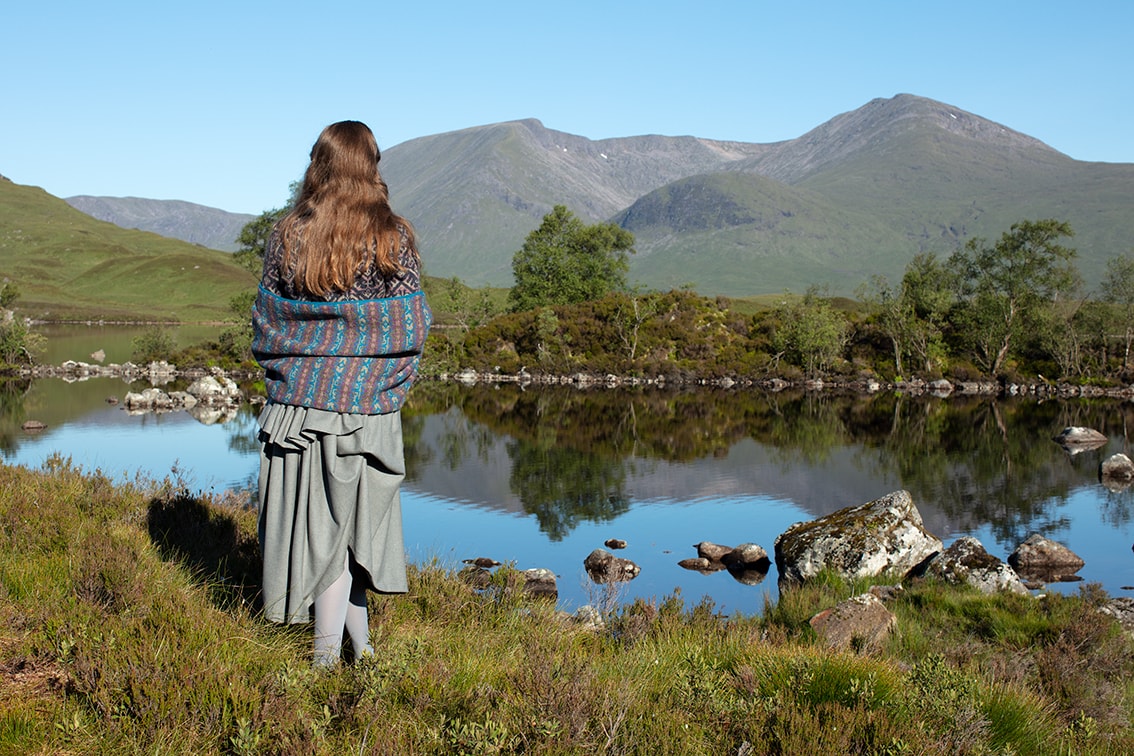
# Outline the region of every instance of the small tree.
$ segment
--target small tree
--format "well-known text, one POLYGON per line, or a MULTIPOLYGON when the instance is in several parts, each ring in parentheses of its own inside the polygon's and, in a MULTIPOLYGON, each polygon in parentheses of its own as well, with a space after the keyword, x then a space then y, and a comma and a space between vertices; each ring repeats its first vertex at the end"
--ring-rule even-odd
POLYGON ((1126 373, 1130 365, 1131 346, 1134 341, 1134 255, 1128 254, 1110 259, 1107 264, 1107 271, 1101 287, 1103 301, 1114 306, 1119 329, 1122 333, 1123 351, 1122 372, 1126 373))
POLYGON ((32 330, 24 319, 16 316, 11 306, 19 296, 18 287, 6 277, 0 284, 0 365, 19 365, 34 364, 46 348, 47 342, 43 335, 32 330))
POLYGON ((276 222, 286 214, 289 208, 285 207, 266 211, 243 227, 236 240, 239 247, 233 258, 242 266, 256 274, 261 272, 268 239, 276 222))
POLYGON ((515 282, 509 296, 511 308, 517 312, 550 305, 571 304, 598 299, 608 293, 625 287, 628 268, 627 255, 633 253, 634 235, 611 222, 587 226, 564 206, 558 204, 543 220, 539 227, 528 235, 522 248, 513 255, 512 268, 515 282))
POLYGON ((1076 251, 1058 244, 1059 238, 1072 236, 1073 232, 1067 223, 1050 220, 1016 222, 991 248, 982 239, 973 239, 949 258, 948 267, 953 275, 959 306, 953 321, 964 343, 972 351, 977 364, 993 375, 1000 372, 1020 335, 1039 315, 1040 309, 1073 293, 1080 279, 1073 263, 1076 251))
POLYGON ((849 334, 849 325, 845 317, 831 306, 827 299, 819 296, 818 290, 811 288, 801 301, 781 306, 777 311, 779 323, 773 338, 774 348, 803 369, 807 376, 816 377, 831 367, 842 354, 849 334))

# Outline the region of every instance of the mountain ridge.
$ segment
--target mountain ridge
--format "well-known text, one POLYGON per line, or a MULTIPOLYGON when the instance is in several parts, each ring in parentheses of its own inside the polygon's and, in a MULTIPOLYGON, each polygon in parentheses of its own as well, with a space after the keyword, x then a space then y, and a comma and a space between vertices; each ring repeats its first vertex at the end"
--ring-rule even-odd
POLYGON ((1023 133, 951 105, 910 94, 898 94, 838 115, 795 139, 762 144, 651 135, 592 140, 545 128, 537 119, 522 119, 412 140, 386 150, 382 168, 396 206, 419 228, 425 262, 432 275, 458 276, 473 284, 510 285, 510 258, 553 205, 562 203, 587 222, 613 220, 636 233, 638 254, 631 258, 631 280, 651 288, 692 284, 704 292, 739 295, 797 290, 816 283, 847 295, 874 273, 896 274, 918 252, 947 254, 972 237, 995 238, 1017 220, 1055 217, 1072 223, 1088 283, 1098 282, 1107 258, 1123 253, 1122 238, 1134 236, 1134 224, 1122 211, 1134 203, 1134 165, 1082 163, 1023 133), (702 193, 712 193, 722 205, 741 207, 755 219, 755 196, 763 192, 788 203, 763 207, 760 223, 720 214, 712 227, 693 228, 692 218, 707 218, 702 193), (742 196, 730 196, 715 173, 754 174, 782 185, 775 190, 748 181, 731 185, 742 196), (795 214, 769 224, 780 210, 795 214))
POLYGON ((221 251, 234 252, 238 247, 236 240, 243 227, 257 216, 230 212, 181 200, 158 200, 135 197, 118 197, 77 195, 63 199, 71 206, 97 219, 113 223, 120 227, 149 231, 221 251))

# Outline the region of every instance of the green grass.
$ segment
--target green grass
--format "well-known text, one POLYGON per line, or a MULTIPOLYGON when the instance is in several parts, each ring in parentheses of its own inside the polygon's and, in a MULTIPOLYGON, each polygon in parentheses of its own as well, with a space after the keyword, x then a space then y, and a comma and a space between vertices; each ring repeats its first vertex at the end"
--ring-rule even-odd
POLYGON ((257 278, 233 263, 231 255, 147 232, 121 228, 86 215, 40 189, 0 180, 0 276, 14 282, 21 294, 15 305, 20 315, 53 320, 82 319, 191 322, 220 321, 227 318, 230 298, 255 287, 257 278))
POLYGON ((412 565, 408 595, 371 598, 371 633, 377 656, 321 673, 309 665, 309 627, 281 628, 260 621, 254 607, 259 564, 255 540, 255 514, 233 496, 197 496, 176 482, 139 480, 118 485, 57 458, 38 471, 0 467, 0 753, 139 754, 287 753, 466 754, 1122 753, 1134 746, 1130 717, 1131 643, 1094 609, 1098 594, 1027 602, 1015 597, 988 598, 935 585, 911 586, 892 606, 901 621, 887 651, 878 657, 834 652, 818 646, 806 628, 808 614, 865 588, 829 576, 794 593, 760 617, 721 617, 709 602, 687 607, 677 595, 607 609, 605 630, 591 631, 560 615, 552 604, 524 598, 517 573, 502 567, 485 591, 474 591, 445 564, 412 565))

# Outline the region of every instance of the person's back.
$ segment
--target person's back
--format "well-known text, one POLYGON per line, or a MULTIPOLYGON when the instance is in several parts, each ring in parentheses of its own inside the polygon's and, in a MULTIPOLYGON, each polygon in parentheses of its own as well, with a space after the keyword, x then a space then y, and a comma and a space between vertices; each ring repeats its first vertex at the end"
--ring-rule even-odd
POLYGON ((296 206, 274 228, 265 254, 264 272, 253 313, 253 352, 264 369, 269 401, 260 418, 259 532, 264 564, 264 616, 276 622, 307 622, 314 610, 316 664, 329 665, 339 660, 344 624, 356 656, 370 651, 365 590, 392 593, 407 591, 399 491, 404 472, 400 409, 413 380, 432 318, 420 286, 420 263, 411 224, 393 213, 377 167, 380 155, 369 128, 350 120, 328 126, 316 141, 296 206))

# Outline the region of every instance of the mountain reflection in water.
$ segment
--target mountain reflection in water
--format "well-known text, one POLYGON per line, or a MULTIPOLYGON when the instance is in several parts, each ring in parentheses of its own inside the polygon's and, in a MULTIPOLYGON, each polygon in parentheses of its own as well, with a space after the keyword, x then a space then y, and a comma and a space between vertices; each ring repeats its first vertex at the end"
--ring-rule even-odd
MULTIPOLYGON (((622 598, 665 596, 678 589, 689 604, 708 594, 722 611, 760 612, 765 595, 776 596, 776 569, 759 585, 744 585, 723 572, 706 576, 677 567, 699 541, 760 543, 771 555, 775 537, 790 525, 905 488, 911 492, 929 530, 949 544, 961 534, 976 535, 993 554, 1004 558, 1032 531, 1063 542, 1088 561, 1080 575, 1119 596, 1134 580, 1131 491, 1111 492, 1098 483, 1098 462, 1127 448, 1125 432, 1133 408, 1119 401, 1051 401, 784 393, 770 394, 752 390, 582 390, 566 387, 528 389, 422 382, 403 415, 408 466, 403 498, 406 539, 411 559, 459 566, 461 559, 486 556, 524 568, 548 567, 559 575, 561 605, 570 610, 603 593, 586 579, 582 559, 609 538, 625 538, 629 547, 618 553, 642 566, 641 576, 618 589, 622 598), (1096 427, 1112 439, 1104 448, 1071 456, 1050 439, 1066 426, 1096 427)), ((6 462, 36 467, 54 451, 109 474, 167 476, 174 465, 197 489, 252 488, 256 475, 255 410, 248 406, 224 426, 203 426, 182 414, 135 417, 105 403, 106 395, 126 393, 121 383, 100 379, 79 384, 39 381, 0 392, 0 442, 6 462), (28 418, 45 419, 50 428, 40 436, 25 435, 18 426, 28 418)), ((1076 591, 1076 584, 1060 584, 1055 590, 1076 591)))

